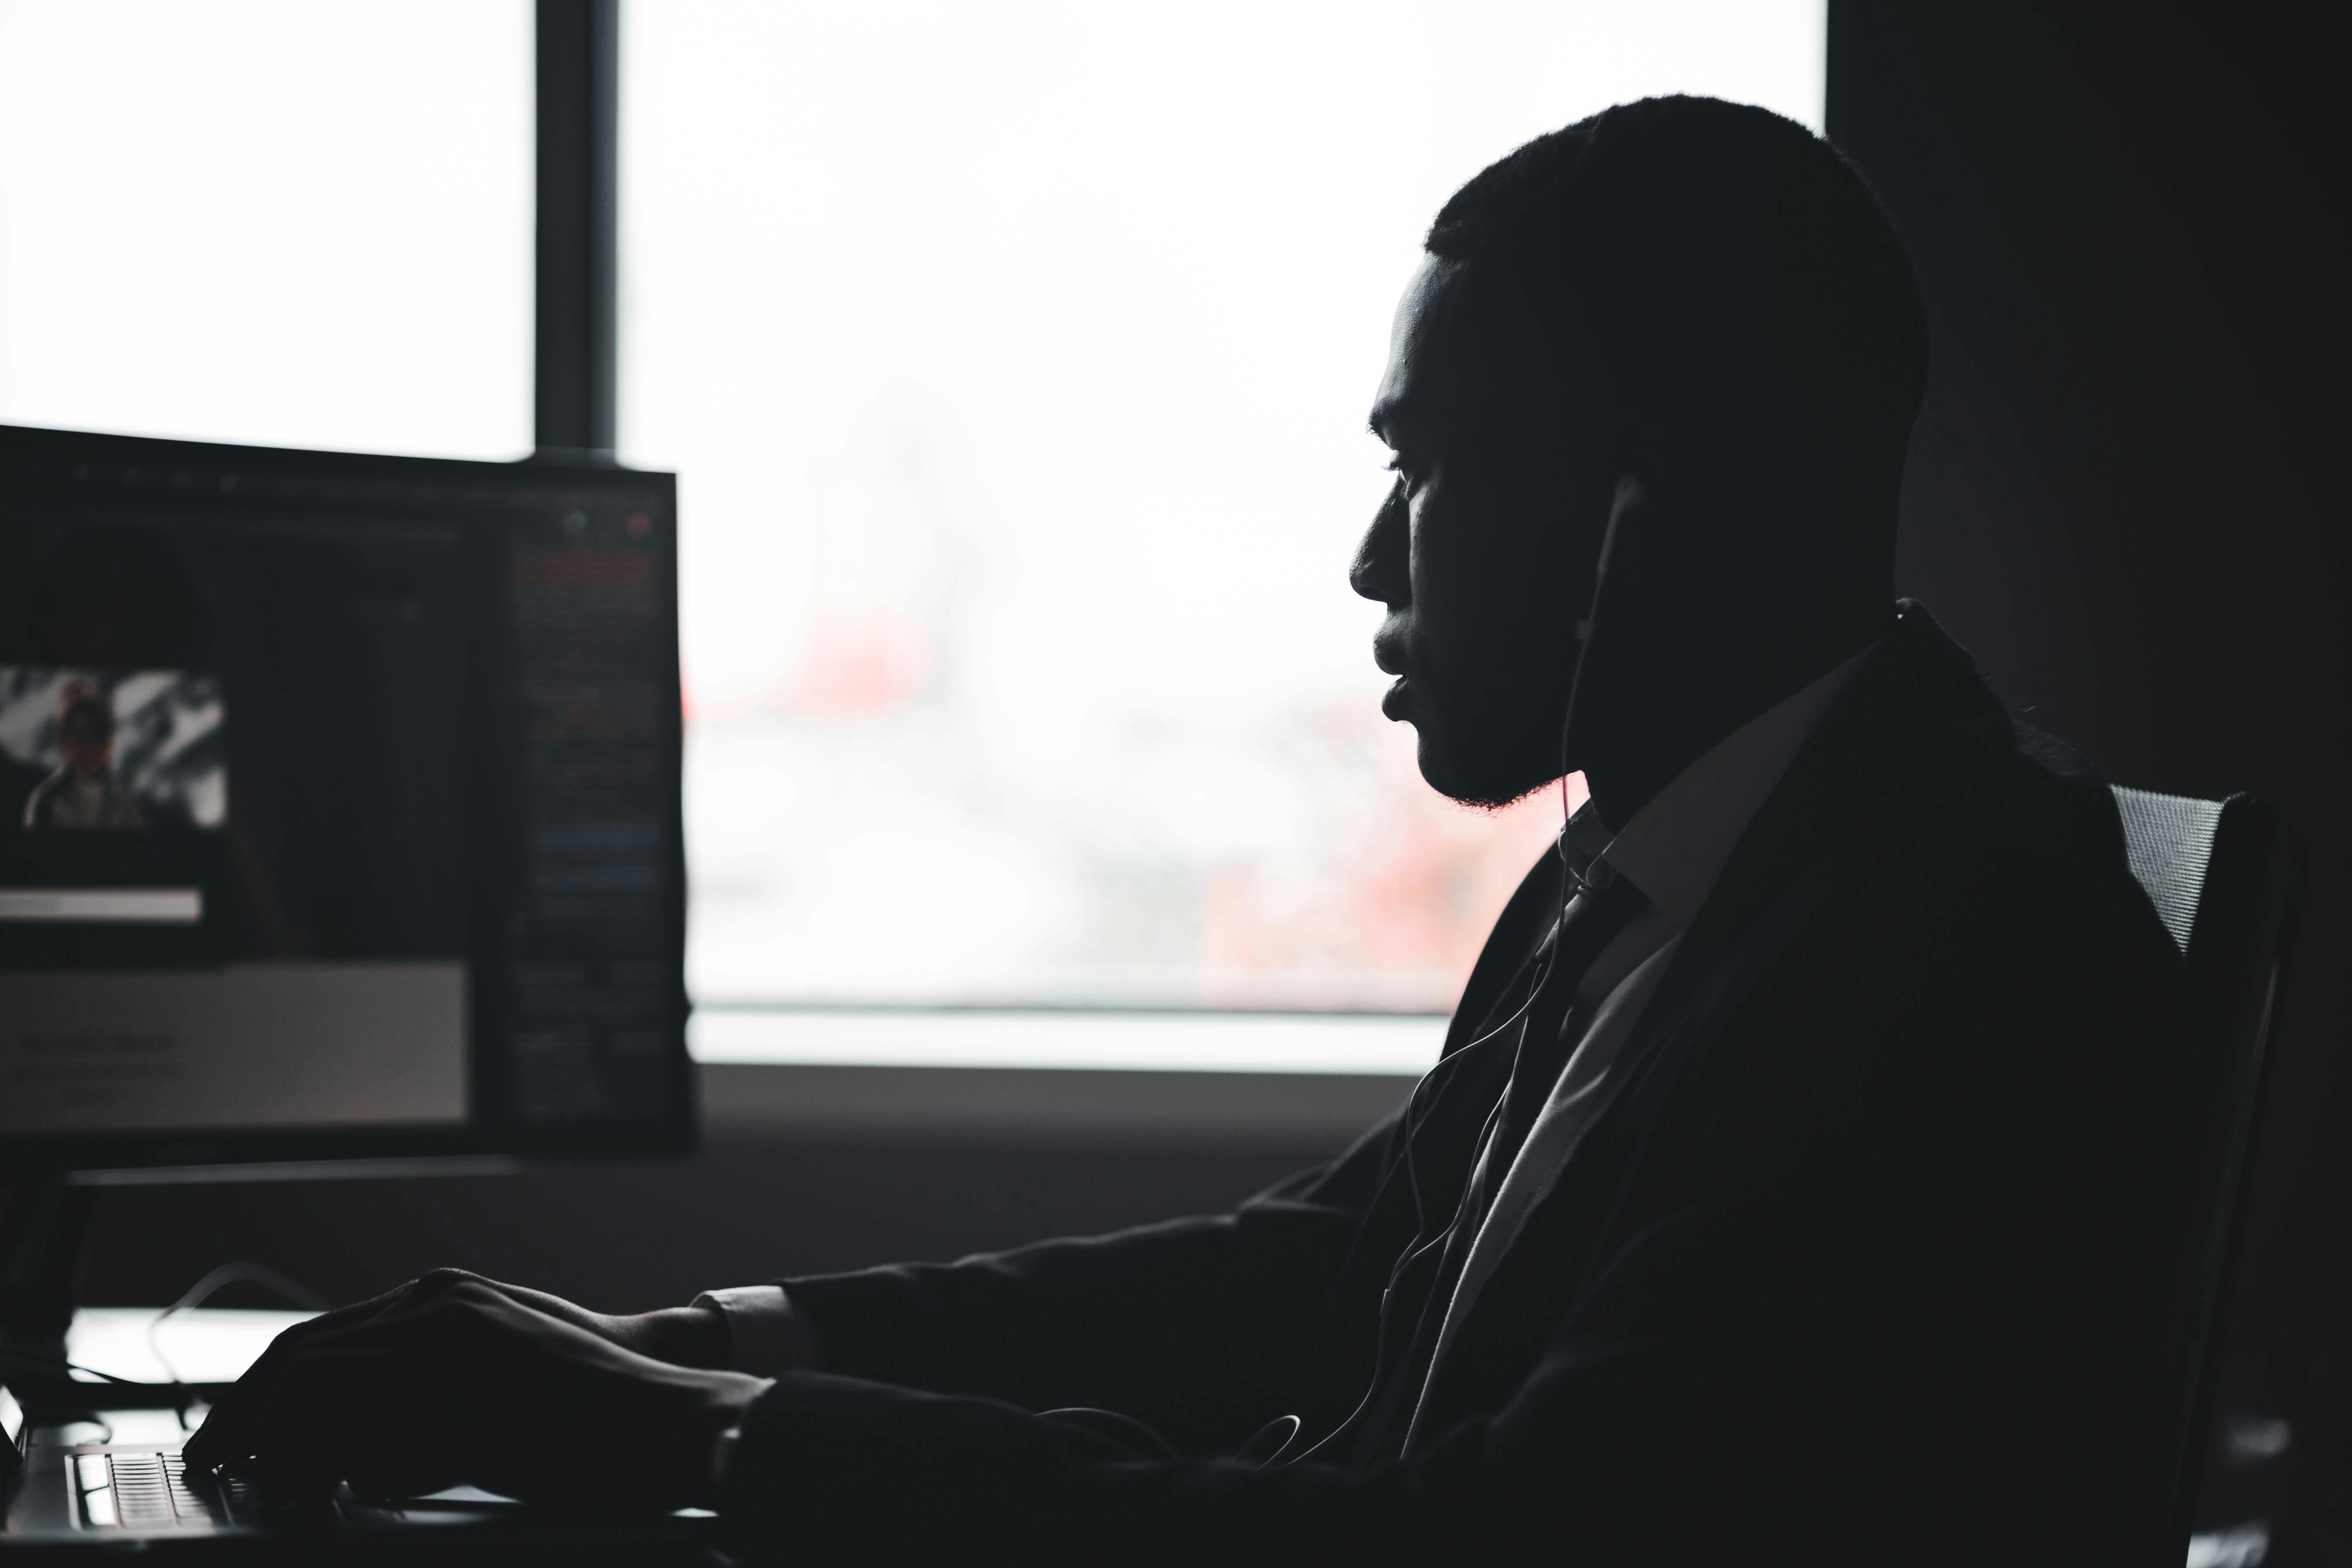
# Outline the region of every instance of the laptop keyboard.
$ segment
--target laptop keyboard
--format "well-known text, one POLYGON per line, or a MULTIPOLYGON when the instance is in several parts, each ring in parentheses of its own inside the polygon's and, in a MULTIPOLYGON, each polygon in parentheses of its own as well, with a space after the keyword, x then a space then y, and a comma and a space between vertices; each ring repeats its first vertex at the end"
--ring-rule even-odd
POLYGON ((73 1458, 85 1522, 95 1528, 117 1527, 132 1530, 173 1529, 187 1524, 211 1525, 215 1516, 186 1483, 178 1457, 157 1453, 79 1454, 73 1458))
POLYGON ((458 1487, 391 1506, 361 1502, 343 1489, 333 1498, 279 1492, 252 1477, 187 1475, 177 1449, 144 1446, 65 1454, 69 1527, 89 1531, 198 1534, 234 1531, 309 1528, 326 1523, 459 1525, 511 1518, 520 1504, 469 1487, 458 1487))
POLYGON ((78 1454, 72 1460, 84 1527, 136 1531, 208 1530, 252 1517, 258 1511, 250 1484, 235 1479, 206 1483, 201 1491, 190 1485, 178 1454, 157 1452, 112 1452, 78 1454))

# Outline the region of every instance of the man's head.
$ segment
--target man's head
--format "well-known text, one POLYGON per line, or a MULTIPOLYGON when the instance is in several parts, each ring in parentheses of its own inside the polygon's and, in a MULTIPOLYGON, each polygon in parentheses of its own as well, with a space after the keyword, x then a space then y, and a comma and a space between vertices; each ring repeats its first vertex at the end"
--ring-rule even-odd
POLYGON ((110 707, 104 699, 86 689, 68 696, 61 710, 59 721, 59 751, 64 763, 79 776, 89 779, 102 776, 110 766, 115 724, 110 707))
POLYGON ((1399 481, 1369 531, 1351 575, 1358 591, 1390 605, 1375 655, 1400 679, 1383 710, 1417 726, 1423 773, 1444 793, 1478 804, 1507 801, 1580 766, 1615 822, 1720 735, 1871 640, 1890 619, 1896 489, 1926 373, 1925 316, 1901 246, 1857 175, 1826 142, 1768 110, 1680 97, 1624 105, 1531 142, 1476 176, 1444 205, 1399 312, 1372 426, 1398 454, 1399 481), (1561 733, 1575 643, 1613 491, 1630 475, 1648 499, 1624 521, 1571 733, 1561 733))

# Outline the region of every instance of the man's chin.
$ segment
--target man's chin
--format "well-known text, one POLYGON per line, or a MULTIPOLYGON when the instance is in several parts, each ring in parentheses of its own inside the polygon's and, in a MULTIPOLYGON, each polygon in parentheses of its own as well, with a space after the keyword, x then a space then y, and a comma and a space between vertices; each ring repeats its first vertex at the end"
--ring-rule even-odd
POLYGON ((1423 779, 1433 790, 1463 805, 1480 810, 1500 810, 1545 787, 1553 781, 1538 769, 1532 774, 1524 763, 1515 765, 1500 756, 1481 756, 1474 750, 1451 743, 1444 732, 1414 717, 1417 738, 1417 764, 1423 779))

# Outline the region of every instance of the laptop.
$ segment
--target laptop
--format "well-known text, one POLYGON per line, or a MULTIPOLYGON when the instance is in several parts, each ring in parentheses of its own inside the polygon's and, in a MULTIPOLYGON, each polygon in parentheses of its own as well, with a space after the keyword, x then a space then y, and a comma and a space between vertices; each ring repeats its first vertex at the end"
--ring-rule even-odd
POLYGON ((616 1478, 617 1506, 610 1516, 593 1518, 530 1506, 467 1487, 390 1504, 362 1501, 343 1487, 331 1497, 275 1497, 250 1480, 191 1474, 180 1464, 180 1445, 202 1421, 205 1406, 70 1409, 51 1401, 29 1405, 0 1384, 0 1481, 7 1494, 5 1529, 0 1527, 0 1561, 16 1561, 19 1553, 81 1558, 93 1550, 118 1554, 126 1548, 189 1562, 299 1557, 307 1561, 411 1558, 429 1550, 436 1562, 709 1563, 717 1519, 705 1510, 631 1513, 625 1504, 625 1478, 616 1478), (410 1532, 434 1531, 428 1545, 410 1532))

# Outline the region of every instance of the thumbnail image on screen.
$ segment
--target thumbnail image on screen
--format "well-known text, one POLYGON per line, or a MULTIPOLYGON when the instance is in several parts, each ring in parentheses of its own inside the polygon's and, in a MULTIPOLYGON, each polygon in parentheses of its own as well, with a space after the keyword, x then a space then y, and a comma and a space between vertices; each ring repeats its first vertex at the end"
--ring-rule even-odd
POLYGON ((219 830, 227 821, 228 795, 224 727, 226 706, 215 677, 183 670, 119 671, 0 665, 0 831, 152 831, 175 828, 219 830))

